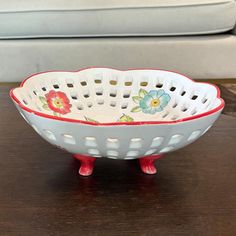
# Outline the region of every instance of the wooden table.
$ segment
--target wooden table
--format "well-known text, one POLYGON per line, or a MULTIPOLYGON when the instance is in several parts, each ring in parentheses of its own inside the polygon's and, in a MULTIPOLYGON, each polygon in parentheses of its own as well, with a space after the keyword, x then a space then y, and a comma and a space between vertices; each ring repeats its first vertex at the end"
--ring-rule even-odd
POLYGON ((103 159, 96 162, 96 166, 93 177, 79 177, 77 171, 80 165, 70 155, 50 145, 35 133, 20 116, 8 96, 9 87, 0 87, 0 235, 8 236, 15 235, 19 236, 36 235, 77 235, 123 235, 214 235, 236 235, 236 118, 222 115, 211 130, 196 142, 187 147, 169 154, 164 158, 157 161, 158 175, 150 176, 141 173, 136 161, 122 161, 103 159))

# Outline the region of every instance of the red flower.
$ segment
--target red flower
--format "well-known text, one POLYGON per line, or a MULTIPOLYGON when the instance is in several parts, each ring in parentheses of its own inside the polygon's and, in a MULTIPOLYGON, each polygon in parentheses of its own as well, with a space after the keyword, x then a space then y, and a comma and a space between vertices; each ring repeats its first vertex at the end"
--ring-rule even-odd
POLYGON ((71 109, 72 104, 71 106, 70 102, 65 93, 61 92, 57 92, 53 90, 50 91, 45 95, 47 102, 49 108, 55 112, 62 114, 64 114, 63 115, 68 113, 71 112, 70 107, 71 109))

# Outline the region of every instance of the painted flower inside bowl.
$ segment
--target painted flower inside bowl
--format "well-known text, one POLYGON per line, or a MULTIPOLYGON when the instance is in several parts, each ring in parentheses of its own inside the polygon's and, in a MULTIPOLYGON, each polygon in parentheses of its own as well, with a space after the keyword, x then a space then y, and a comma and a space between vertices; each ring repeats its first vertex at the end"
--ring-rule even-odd
POLYGON ((205 83, 197 83, 181 74, 168 71, 149 69, 139 69, 123 71, 106 68, 89 68, 74 72, 46 72, 37 74, 28 78, 17 88, 11 90, 10 95, 20 113, 39 135, 52 144, 66 150, 74 155, 81 163, 79 174, 86 176, 92 174, 95 159, 104 157, 127 160, 132 159, 138 159, 143 172, 150 174, 157 173, 153 162, 165 153, 176 150, 189 144, 196 140, 209 129, 220 114, 224 106, 224 102, 220 97, 219 89, 213 85, 205 83))

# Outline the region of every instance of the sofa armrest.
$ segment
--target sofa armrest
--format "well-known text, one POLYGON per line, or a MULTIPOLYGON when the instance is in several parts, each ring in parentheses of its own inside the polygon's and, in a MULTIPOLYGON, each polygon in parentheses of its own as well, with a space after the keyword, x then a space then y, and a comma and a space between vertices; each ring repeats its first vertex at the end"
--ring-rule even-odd
POLYGON ((232 29, 232 34, 236 35, 236 23, 233 30, 232 29))

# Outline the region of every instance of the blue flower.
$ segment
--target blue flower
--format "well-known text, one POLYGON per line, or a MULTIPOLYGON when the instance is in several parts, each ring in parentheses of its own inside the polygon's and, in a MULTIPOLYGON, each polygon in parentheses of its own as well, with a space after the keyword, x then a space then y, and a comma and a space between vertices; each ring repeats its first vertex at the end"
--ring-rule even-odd
POLYGON ((139 107, 141 108, 142 112, 150 114, 154 114, 157 112, 161 112, 167 105, 170 100, 170 96, 163 90, 162 89, 160 90, 152 90, 143 97, 139 102, 139 107))

